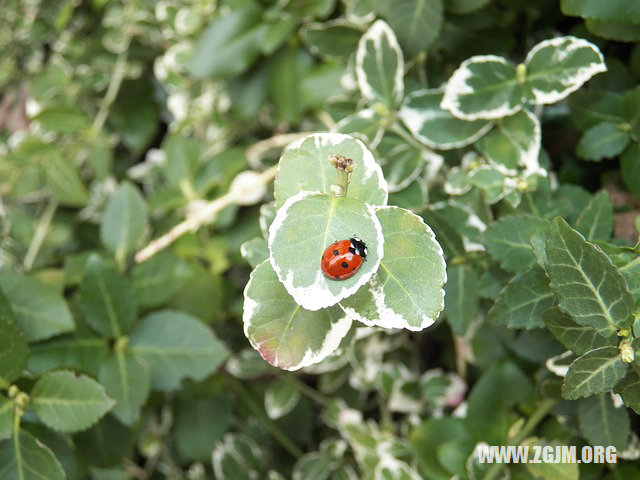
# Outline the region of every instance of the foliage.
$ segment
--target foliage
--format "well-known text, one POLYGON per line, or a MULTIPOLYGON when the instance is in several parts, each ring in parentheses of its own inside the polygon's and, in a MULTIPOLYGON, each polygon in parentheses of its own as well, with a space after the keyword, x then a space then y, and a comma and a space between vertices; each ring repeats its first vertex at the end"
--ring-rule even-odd
POLYGON ((32 2, 5 0, 0 8, 0 36, 7 52, 0 61, 0 478, 15 479, 359 479, 634 478, 639 476, 637 415, 640 411, 640 270, 637 215, 640 196, 640 6, 639 0, 544 0, 537 2, 497 0, 191 0, 112 0, 32 2), (481 464, 476 445, 614 445, 618 450, 618 464, 481 464), (328 244, 355 236, 367 243, 367 259, 351 278, 337 282, 322 275, 319 261, 328 244))

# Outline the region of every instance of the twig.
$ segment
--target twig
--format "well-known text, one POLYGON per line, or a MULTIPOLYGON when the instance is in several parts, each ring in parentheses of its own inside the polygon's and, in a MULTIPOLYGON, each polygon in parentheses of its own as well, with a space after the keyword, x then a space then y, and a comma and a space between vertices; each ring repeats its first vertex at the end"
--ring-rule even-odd
POLYGON ((54 199, 47 206, 39 222, 33 237, 23 261, 23 266, 26 271, 28 271, 32 268, 44 240, 48 232, 52 220, 58 206, 58 202, 54 199))
MULTIPOLYGON (((204 225, 213 221, 217 212, 233 204, 242 204, 242 198, 239 198, 238 193, 231 190, 228 193, 206 204, 191 214, 182 222, 173 227, 170 231, 158 238, 152 241, 135 255, 135 263, 141 263, 147 260, 171 244, 183 235, 191 231, 195 231, 204 225)), ((260 174, 261 180, 265 185, 274 179, 277 170, 277 166, 273 166, 260 174)))
POLYGON ((290 143, 298 139, 315 132, 299 132, 297 133, 293 133, 279 134, 264 140, 258 142, 246 149, 245 154, 246 152, 247 161, 252 169, 258 169, 262 167, 260 163, 261 158, 270 150, 284 147, 290 143))

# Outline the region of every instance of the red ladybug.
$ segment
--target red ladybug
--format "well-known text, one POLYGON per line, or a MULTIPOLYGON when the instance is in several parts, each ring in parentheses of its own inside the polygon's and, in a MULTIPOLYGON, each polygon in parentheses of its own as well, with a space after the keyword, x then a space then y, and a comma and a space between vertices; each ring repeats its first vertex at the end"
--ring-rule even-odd
POLYGON ((333 280, 345 280, 355 275, 361 266, 367 255, 367 248, 364 242, 354 237, 347 240, 341 240, 333 243, 326 248, 321 259, 321 269, 326 277, 333 280))

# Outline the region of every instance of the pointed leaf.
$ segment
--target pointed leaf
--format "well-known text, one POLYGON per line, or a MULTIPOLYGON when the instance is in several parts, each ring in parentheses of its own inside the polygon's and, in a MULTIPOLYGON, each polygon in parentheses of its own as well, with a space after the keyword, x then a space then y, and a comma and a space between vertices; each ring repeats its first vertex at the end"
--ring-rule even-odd
POLYGON ((484 135, 487 131, 491 129, 492 123, 487 120, 466 121, 458 118, 442 108, 441 104, 444 93, 438 89, 416 90, 408 95, 399 113, 400 118, 411 132, 415 138, 431 148, 440 149, 449 149, 460 148, 473 143, 484 135))
POLYGON ((446 300, 444 310, 448 321, 454 333, 459 336, 463 336, 467 331, 472 322, 476 319, 479 305, 479 282, 476 273, 471 269, 462 265, 454 265, 447 268, 447 282, 445 285, 445 296, 446 300))
POLYGON ((530 268, 517 274, 501 292, 487 316, 489 321, 512 328, 523 328, 528 329, 543 328, 542 312, 546 309, 553 306, 555 299, 550 289, 548 280, 544 272, 537 264, 530 268))
POLYGON ((115 266, 94 254, 89 257, 86 264, 84 277, 80 286, 81 306, 87 321, 97 332, 106 337, 117 338, 128 332, 136 318, 136 299, 131 281, 120 274, 115 266))
POLYGON ((0 478, 7 480, 66 480, 66 475, 60 463, 51 450, 28 432, 21 430, 17 439, 0 441, 0 478))
POLYGON ((618 124, 607 122, 601 122, 587 130, 577 146, 576 154, 581 158, 586 160, 599 161, 605 158, 611 158, 615 157, 625 150, 630 141, 629 135, 626 131, 622 130, 618 124))
POLYGON ((614 336, 606 338, 602 336, 593 328, 576 323, 570 316, 564 313, 557 307, 550 307, 542 313, 542 317, 548 329, 564 346, 578 355, 582 355, 587 352, 597 348, 616 345, 618 338, 614 336))
POLYGON ((352 159, 355 165, 348 191, 348 196, 373 205, 385 205, 387 200, 387 185, 380 167, 375 161, 371 153, 362 142, 344 134, 332 133, 320 133, 310 135, 290 144, 284 151, 279 161, 278 174, 274 182, 274 195, 276 199, 276 209, 280 208, 288 198, 302 191, 318 191, 327 194, 331 194, 331 185, 336 183, 336 169, 327 161, 330 155, 341 155, 352 159))
POLYGON ((107 396, 102 385, 84 375, 76 376, 73 371, 60 370, 44 374, 36 383, 31 392, 31 402, 37 414, 47 426, 55 430, 66 432, 75 432, 87 429, 101 418, 112 408, 114 401, 107 396))
POLYGON ((224 361, 229 353, 226 347, 214 334, 211 329, 196 318, 179 311, 166 310, 153 313, 144 318, 130 334, 130 350, 150 368, 152 388, 163 390, 173 390, 179 388, 181 380, 186 377, 199 381, 204 379, 216 370, 224 361))
POLYGON ((603 251, 589 243, 558 216, 550 226, 547 232, 547 273, 551 281, 551 287, 558 299, 560 308, 571 315, 577 323, 594 328, 603 336, 608 337, 615 334, 618 329, 631 326, 634 301, 627 288, 625 280, 603 251))
POLYGON ((621 396, 625 405, 634 410, 636 414, 640 414, 640 374, 634 369, 630 369, 624 379, 617 384, 613 391, 621 396))
POLYGON ((404 62, 403 55, 394 32, 384 21, 378 19, 360 39, 356 55, 356 75, 358 86, 363 97, 371 103, 382 102, 392 109, 401 101, 404 91, 404 62))
POLYGON ((380 224, 373 208, 351 197, 340 197, 311 192, 303 192, 289 198, 278 212, 276 218, 270 227, 269 246, 271 254, 270 261, 279 279, 287 290, 302 307, 309 310, 316 310, 334 305, 354 293, 369 280, 378 268, 383 254, 383 238, 380 224), (366 244, 368 252, 366 260, 356 274, 348 279, 339 281, 325 277, 321 269, 321 258, 326 248, 333 242, 354 237, 358 237, 366 244))
POLYGON ((607 240, 611 237, 611 233, 613 228, 613 209, 607 190, 603 190, 595 195, 578 217, 576 221, 576 230, 582 234, 588 241, 603 240, 607 240))
POLYGON ((265 261, 255 268, 245 289, 243 321, 245 334, 253 346, 268 363, 287 370, 294 370, 319 362, 334 351, 351 326, 351 320, 336 306, 315 311, 306 310, 295 302, 280 282, 269 262, 265 261))
POLYGON ((29 371, 37 376, 45 372, 57 368, 65 368, 77 370, 96 376, 101 363, 107 355, 109 347, 107 339, 97 337, 77 335, 53 339, 46 342, 42 342, 32 346, 27 366, 29 371))
POLYGON ((269 258, 268 241, 261 237, 256 237, 241 244, 240 250, 242 257, 254 268, 265 260, 269 258))
POLYGON ((41 340, 66 332, 74 330, 75 326, 68 307, 63 297, 35 279, 3 269, 0 273, 0 287, 9 303, 14 316, 15 323, 26 336, 29 342, 41 340))
POLYGON ((560 0, 562 12, 566 15, 580 16, 584 18, 625 23, 640 23, 640 0, 609 0, 605 3, 598 0, 560 0))
POLYGON ((579 401, 578 408, 578 420, 581 434, 593 445, 600 445, 613 446, 619 451, 623 450, 628 442, 630 429, 628 412, 626 408, 616 408, 613 404, 610 393, 602 393, 579 401))
POLYGON ((49 159, 45 165, 46 181, 53 194, 62 205, 76 207, 84 207, 88 203, 89 195, 74 165, 72 165, 70 161, 56 155, 49 159))
POLYGON ((150 374, 148 368, 129 352, 117 349, 102 365, 99 372, 98 379, 104 386, 106 391, 116 402, 112 411, 113 415, 126 425, 131 425, 138 417, 140 408, 146 400, 150 389, 150 374))
POLYGON ((107 248, 118 256, 124 257, 138 245, 148 226, 146 206, 143 198, 137 189, 130 182, 123 182, 109 200, 103 215, 100 230, 100 238, 107 248))
POLYGON ((530 241, 530 236, 545 230, 548 224, 545 219, 524 215, 514 215, 503 217, 488 226, 483 235, 483 242, 489 252, 500 264, 506 270, 516 273, 534 264, 536 260, 530 241))
POLYGON ((158 254, 143 263, 134 266, 132 272, 133 287, 138 304, 142 307, 156 307, 165 303, 175 296, 185 285, 192 274, 190 265, 169 251, 165 251, 158 254))
POLYGON ((8 399, 4 396, 0 394, 0 440, 10 437, 12 432, 13 418, 13 402, 8 399))
POLYGON ((6 388, 21 375, 23 369, 25 368, 29 354, 29 349, 24 333, 14 324, 14 316, 8 301, 0 288, 0 388, 6 388))
POLYGON ((619 350, 617 346, 609 346, 595 349, 590 351, 578 358, 570 365, 562 386, 562 396, 567 399, 572 400, 608 391, 615 386, 624 377, 627 370, 627 364, 622 361, 619 350))

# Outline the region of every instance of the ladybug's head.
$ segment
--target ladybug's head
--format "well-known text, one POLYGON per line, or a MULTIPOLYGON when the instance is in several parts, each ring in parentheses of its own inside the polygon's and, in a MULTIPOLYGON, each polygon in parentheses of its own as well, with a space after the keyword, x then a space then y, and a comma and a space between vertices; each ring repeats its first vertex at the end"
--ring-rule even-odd
POLYGON ((367 255, 367 248, 365 243, 361 240, 356 237, 353 237, 349 239, 351 243, 352 248, 354 249, 356 254, 360 255, 363 259, 365 259, 367 255))

